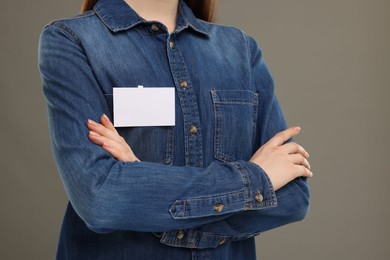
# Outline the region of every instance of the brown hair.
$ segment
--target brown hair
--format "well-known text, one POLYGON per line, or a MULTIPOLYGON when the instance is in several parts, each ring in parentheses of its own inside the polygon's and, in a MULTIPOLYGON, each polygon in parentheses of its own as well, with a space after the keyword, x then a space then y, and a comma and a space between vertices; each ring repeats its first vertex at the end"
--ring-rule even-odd
MULTIPOLYGON (((189 6, 190 7, 197 18, 210 22, 214 21, 215 10, 216 0, 185 0, 185 1, 189 6)), ((84 0, 81 10, 82 13, 88 10, 91 10, 95 4, 96 4, 97 0, 84 0)))

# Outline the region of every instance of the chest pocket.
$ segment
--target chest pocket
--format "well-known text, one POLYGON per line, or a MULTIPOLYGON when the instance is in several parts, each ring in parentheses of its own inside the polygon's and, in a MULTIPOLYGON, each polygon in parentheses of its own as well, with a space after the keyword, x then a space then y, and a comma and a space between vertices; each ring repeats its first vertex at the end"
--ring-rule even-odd
MULTIPOLYGON (((142 161, 152 162, 164 164, 172 164, 173 158, 174 126, 157 126, 155 127, 121 127, 117 128, 118 133, 123 137, 130 146, 137 157, 142 161)), ((111 115, 113 114, 113 94, 105 94, 105 98, 111 115)))
POLYGON ((214 157, 219 160, 224 161, 249 160, 252 155, 256 129, 258 102, 258 94, 248 90, 211 90, 214 108, 215 118, 214 151, 214 157))

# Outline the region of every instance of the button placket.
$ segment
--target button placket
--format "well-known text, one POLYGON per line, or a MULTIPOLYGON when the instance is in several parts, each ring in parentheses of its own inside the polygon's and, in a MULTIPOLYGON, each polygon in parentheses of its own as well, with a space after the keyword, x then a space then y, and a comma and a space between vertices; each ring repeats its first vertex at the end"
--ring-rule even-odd
POLYGON ((185 131, 184 135, 185 161, 185 165, 190 166, 203 167, 202 133, 201 132, 199 112, 197 104, 197 99, 195 95, 194 90, 191 86, 189 75, 184 60, 176 42, 177 41, 175 33, 168 40, 168 58, 170 67, 175 84, 176 90, 183 116, 184 122, 183 127, 185 131))

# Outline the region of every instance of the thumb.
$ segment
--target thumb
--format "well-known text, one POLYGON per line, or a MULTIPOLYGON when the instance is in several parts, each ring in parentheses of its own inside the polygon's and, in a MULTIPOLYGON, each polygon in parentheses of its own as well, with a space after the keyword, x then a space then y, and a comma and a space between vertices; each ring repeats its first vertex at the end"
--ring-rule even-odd
POLYGON ((291 127, 285 130, 278 133, 273 137, 266 143, 267 146, 271 146, 273 147, 280 146, 290 139, 297 135, 301 130, 301 128, 297 126, 295 127, 291 127))

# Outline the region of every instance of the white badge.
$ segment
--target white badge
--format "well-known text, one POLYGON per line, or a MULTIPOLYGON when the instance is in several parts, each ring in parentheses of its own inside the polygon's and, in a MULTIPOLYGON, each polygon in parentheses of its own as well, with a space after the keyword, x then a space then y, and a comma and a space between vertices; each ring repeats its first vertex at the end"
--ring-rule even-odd
POLYGON ((113 88, 113 107, 114 127, 121 127, 152 126, 171 126, 175 125, 175 90, 173 87, 161 88, 143 88, 143 86, 138 86, 138 88, 113 88))

